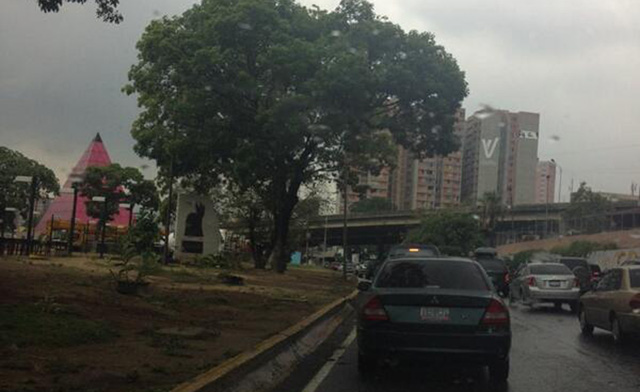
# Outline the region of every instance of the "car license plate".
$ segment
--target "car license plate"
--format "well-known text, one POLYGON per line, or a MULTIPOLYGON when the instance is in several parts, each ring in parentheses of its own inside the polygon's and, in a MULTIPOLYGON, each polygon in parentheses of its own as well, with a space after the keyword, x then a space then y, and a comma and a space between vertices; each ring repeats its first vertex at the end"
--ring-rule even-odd
POLYGON ((561 282, 559 281, 550 281, 549 284, 550 287, 559 287, 561 286, 561 282))
POLYGON ((433 307, 422 307, 420 310, 420 317, 422 321, 433 322, 445 322, 450 320, 450 312, 449 308, 433 307))

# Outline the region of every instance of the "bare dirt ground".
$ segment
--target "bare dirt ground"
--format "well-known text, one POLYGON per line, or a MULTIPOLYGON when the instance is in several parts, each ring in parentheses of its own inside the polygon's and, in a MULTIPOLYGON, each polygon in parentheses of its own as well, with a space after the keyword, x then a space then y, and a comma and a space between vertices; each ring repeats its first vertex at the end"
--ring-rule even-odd
POLYGON ((611 232, 588 235, 566 236, 552 239, 524 242, 502 246, 498 248, 499 254, 512 254, 531 249, 549 250, 557 246, 565 246, 570 244, 575 241, 582 240, 604 243, 616 243, 619 249, 635 248, 640 247, 640 231, 636 230, 611 232))
POLYGON ((115 291, 108 270, 110 265, 106 262, 78 257, 37 260, 0 259, 0 391, 168 391, 174 386, 253 346, 272 335, 294 324, 326 304, 351 292, 354 287, 354 282, 344 282, 338 273, 326 270, 291 269, 284 275, 250 269, 232 272, 245 280, 244 286, 229 286, 220 283, 217 277, 219 270, 180 267, 165 267, 148 280, 152 283, 137 296, 123 295, 115 291))

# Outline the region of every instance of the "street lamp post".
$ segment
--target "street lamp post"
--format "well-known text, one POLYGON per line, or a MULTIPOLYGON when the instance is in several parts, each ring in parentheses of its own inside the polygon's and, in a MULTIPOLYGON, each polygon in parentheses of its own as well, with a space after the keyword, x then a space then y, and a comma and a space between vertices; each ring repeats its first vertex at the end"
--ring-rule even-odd
POLYGON ((561 203, 562 201, 562 177, 563 171, 561 166, 553 159, 549 160, 555 164, 553 165, 556 165, 560 171, 559 180, 558 198, 558 202, 561 203))
POLYGON ((105 239, 106 223, 106 207, 107 209, 106 197, 102 196, 96 196, 92 198, 92 201, 102 203, 101 221, 102 221, 101 235, 100 246, 100 256, 101 260, 104 256, 105 239))
POLYGON ((26 255, 29 256, 31 249, 32 240, 33 234, 33 221, 34 215, 35 201, 37 190, 37 177, 33 176, 16 176, 14 180, 15 182, 30 183, 29 209, 28 214, 27 242, 26 251, 26 255))
POLYGON ((545 240, 548 236, 549 230, 549 182, 550 176, 548 173, 546 176, 546 193, 545 214, 545 227, 544 236, 545 240))
POLYGON ((72 212, 70 222, 70 229, 69 229, 67 249, 69 257, 72 256, 73 250, 73 246, 75 234, 75 229, 77 206, 77 202, 79 189, 78 188, 81 181, 80 179, 72 180, 73 197, 72 212))

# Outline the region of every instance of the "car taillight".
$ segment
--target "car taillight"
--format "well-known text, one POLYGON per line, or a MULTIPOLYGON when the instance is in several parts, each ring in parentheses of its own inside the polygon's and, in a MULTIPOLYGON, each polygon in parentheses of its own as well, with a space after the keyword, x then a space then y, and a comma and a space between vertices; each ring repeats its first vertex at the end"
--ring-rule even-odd
POLYGON ((505 283, 509 283, 510 281, 510 277, 509 273, 506 273, 504 276, 504 281, 505 283))
POLYGON ((378 297, 374 297, 368 301, 363 310, 362 316, 364 320, 375 321, 385 321, 389 319, 387 314, 379 298, 378 297))
POLYGON ((630 300, 629 305, 634 311, 639 310, 640 310, 640 294, 637 294, 630 300))
POLYGON ((535 286, 536 286, 536 281, 535 277, 529 277, 528 282, 528 286, 532 287, 535 286))
POLYGON ((574 282, 573 287, 576 288, 580 287, 580 282, 578 278, 574 278, 574 282))
POLYGON ((509 316, 507 308, 499 301, 495 299, 492 299, 488 307, 482 320, 482 324, 490 326, 503 325, 508 325, 510 321, 509 316))

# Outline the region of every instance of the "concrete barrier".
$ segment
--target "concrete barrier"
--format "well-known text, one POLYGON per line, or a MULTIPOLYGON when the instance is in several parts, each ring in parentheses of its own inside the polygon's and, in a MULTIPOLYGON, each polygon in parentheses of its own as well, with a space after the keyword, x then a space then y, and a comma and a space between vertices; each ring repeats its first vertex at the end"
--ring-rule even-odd
POLYGON ((171 392, 260 392, 269 390, 287 377, 304 357, 310 354, 333 333, 338 326, 354 311, 351 302, 357 295, 357 290, 348 296, 335 301, 298 323, 260 343, 253 350, 245 352, 174 388, 171 392))

